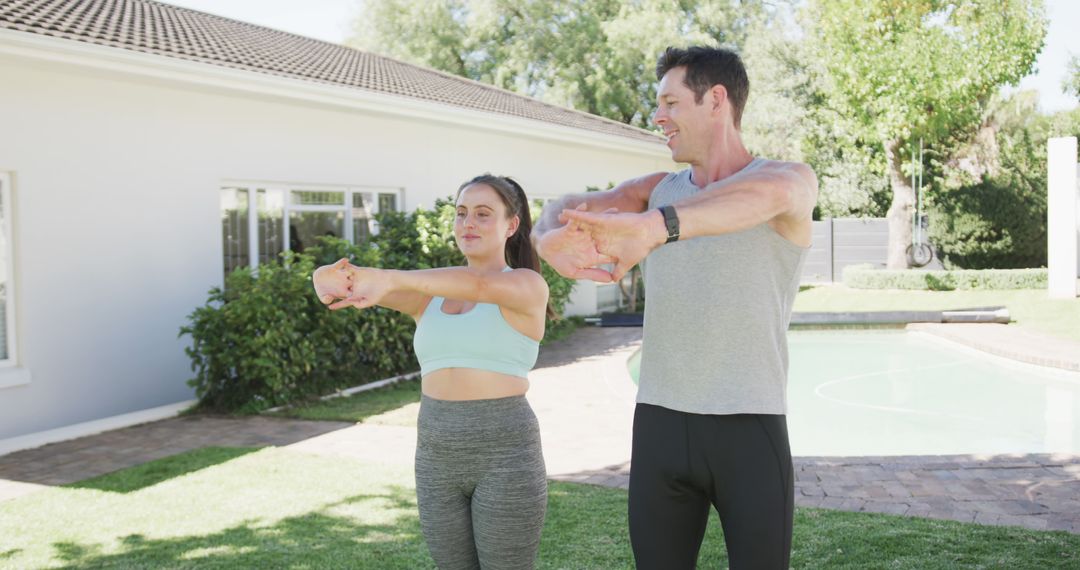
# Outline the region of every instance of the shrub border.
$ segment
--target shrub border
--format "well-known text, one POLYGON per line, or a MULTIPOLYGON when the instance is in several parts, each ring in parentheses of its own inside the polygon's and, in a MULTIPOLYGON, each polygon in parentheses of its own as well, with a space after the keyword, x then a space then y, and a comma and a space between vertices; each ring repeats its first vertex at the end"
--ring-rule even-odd
POLYGON ((845 286, 857 289, 887 289, 944 291, 955 290, 993 290, 1046 289, 1048 272, 1047 268, 1021 269, 945 270, 890 270, 877 268, 868 264, 848 266, 844 268, 842 280, 845 286))

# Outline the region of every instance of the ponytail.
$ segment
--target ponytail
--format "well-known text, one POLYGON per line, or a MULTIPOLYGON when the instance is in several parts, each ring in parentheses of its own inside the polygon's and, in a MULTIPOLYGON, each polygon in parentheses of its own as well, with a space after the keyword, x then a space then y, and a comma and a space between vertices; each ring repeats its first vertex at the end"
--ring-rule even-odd
POLYGON ((517 202, 517 209, 515 213, 519 216, 519 224, 516 232, 508 239, 505 250, 507 263, 513 268, 526 268, 531 269, 539 273, 541 269, 539 258, 530 238, 532 229, 531 212, 526 195, 522 187, 513 178, 505 177, 503 179, 511 186, 517 202))

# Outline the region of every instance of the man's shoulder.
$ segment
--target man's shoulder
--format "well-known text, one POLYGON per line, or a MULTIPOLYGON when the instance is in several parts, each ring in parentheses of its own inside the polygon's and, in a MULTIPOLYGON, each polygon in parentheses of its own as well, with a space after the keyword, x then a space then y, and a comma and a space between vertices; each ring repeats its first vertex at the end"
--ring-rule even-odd
POLYGON ((814 173, 811 167, 807 164, 802 162, 778 160, 761 157, 754 158, 758 163, 758 168, 782 171, 793 172, 804 176, 813 177, 814 173))
POLYGON ((689 182, 691 179, 691 175, 692 169, 688 167, 684 169, 670 172, 662 173, 665 175, 656 179, 656 186, 680 183, 681 182, 689 182))

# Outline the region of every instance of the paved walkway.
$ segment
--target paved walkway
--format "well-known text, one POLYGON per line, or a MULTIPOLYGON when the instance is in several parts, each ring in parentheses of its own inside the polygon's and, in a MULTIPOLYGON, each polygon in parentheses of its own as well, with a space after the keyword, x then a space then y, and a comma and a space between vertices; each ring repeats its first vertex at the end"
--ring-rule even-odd
MULTIPOLYGON (((986 524, 1017 525, 1035 529, 1058 529, 1080 534, 1080 456, 1025 455, 988 457, 958 456, 823 458, 796 458, 796 505, 949 519, 986 524)), ((0 501, 29 493, 46 486, 69 483, 203 446, 285 446, 301 452, 352 457, 367 461, 411 465, 416 428, 387 425, 303 421, 264 417, 234 418, 195 416, 166 420, 0 456, 0 501)), ((625 361, 640 345, 641 328, 585 328, 567 340, 544 347, 528 396, 539 418, 550 478, 625 488, 629 479, 630 433, 635 388, 626 372, 625 361)), ((987 342, 981 324, 971 328, 946 330, 951 339, 963 342, 965 334, 975 335, 973 342, 987 342)), ((1007 332, 995 331, 992 336, 1012 350, 1020 344, 1009 340, 1007 332)))

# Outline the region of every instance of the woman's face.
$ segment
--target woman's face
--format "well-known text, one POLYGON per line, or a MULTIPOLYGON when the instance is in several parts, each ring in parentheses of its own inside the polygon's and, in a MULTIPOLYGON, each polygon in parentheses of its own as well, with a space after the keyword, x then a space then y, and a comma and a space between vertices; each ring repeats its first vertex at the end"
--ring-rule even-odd
POLYGON ((455 237, 459 248, 468 258, 479 258, 495 256, 503 258, 505 249, 505 242, 517 229, 519 221, 517 216, 508 218, 506 206, 497 191, 487 184, 478 183, 468 186, 460 192, 456 205, 457 210, 454 227, 455 237))

